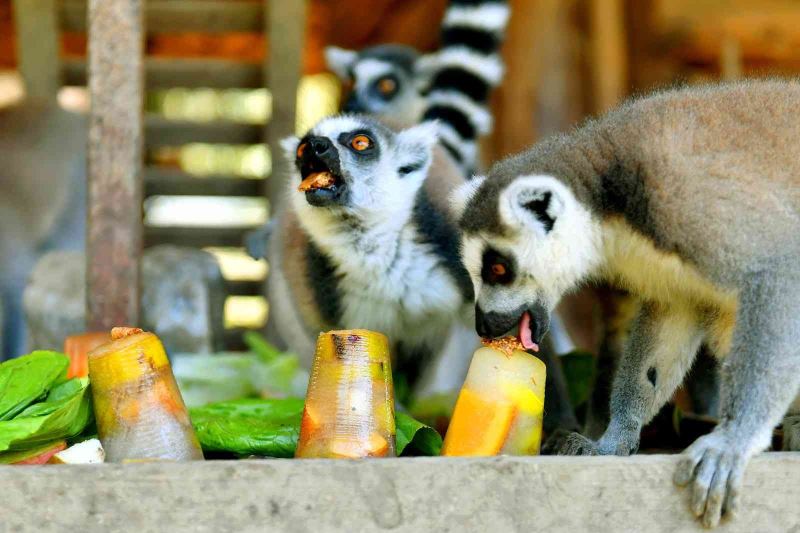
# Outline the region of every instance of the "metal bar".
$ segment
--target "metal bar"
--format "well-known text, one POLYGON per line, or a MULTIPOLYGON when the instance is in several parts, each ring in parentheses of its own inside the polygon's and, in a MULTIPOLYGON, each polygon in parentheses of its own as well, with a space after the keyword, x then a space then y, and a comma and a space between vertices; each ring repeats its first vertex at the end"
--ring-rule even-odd
MULTIPOLYGON (((265 131, 265 140, 272 154, 282 154, 279 143, 282 138, 295 133, 297 92, 302 70, 302 61, 306 16, 306 0, 282 1, 270 1, 264 0, 265 27, 269 35, 269 42, 264 69, 266 84, 272 95, 272 114, 265 131)), ((286 161, 281 157, 274 157, 273 162, 273 171, 270 178, 266 182, 265 192, 270 206, 275 206, 274 202, 283 192, 284 184, 281 178, 289 175, 286 161)))
MULTIPOLYGON (((148 33, 161 33, 193 32, 206 33, 247 32, 260 32, 263 28, 263 18, 261 14, 260 1, 178 0, 163 1, 151 0, 146 3, 145 16, 148 33)), ((63 30, 71 32, 84 32, 86 28, 86 1, 63 0, 60 7, 61 25, 63 30)))
POLYGON ((28 98, 43 99, 54 101, 61 85, 59 63, 59 49, 57 15, 55 0, 14 0, 14 9, 17 40, 17 50, 20 72, 24 81, 28 98))
POLYGON ((90 330, 107 330, 116 325, 136 325, 139 321, 140 258, 142 243, 142 220, 141 216, 143 147, 142 136, 143 78, 143 0, 89 0, 89 62, 90 68, 89 89, 91 100, 88 152, 88 173, 89 177, 87 260, 87 325, 90 330))
MULTIPOLYGON (((146 89, 153 89, 177 87, 194 88, 258 88, 264 86, 261 65, 221 59, 191 59, 149 58, 145 61, 146 89)), ((86 61, 79 59, 66 59, 63 66, 64 85, 81 86, 86 84, 87 74, 86 61)))

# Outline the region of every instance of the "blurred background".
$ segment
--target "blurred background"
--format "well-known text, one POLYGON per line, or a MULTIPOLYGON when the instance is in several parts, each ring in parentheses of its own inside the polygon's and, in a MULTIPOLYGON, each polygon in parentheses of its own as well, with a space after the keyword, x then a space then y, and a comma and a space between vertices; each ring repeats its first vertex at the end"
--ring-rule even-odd
MULTIPOLYGON (((272 172, 272 156, 262 142, 264 125, 271 117, 271 95, 262 78, 270 38, 265 35, 264 2, 257 0, 151 0, 146 3, 146 145, 144 221, 146 246, 168 243, 199 247, 217 256, 230 293, 225 306, 225 326, 232 331, 262 327, 269 311, 261 293, 268 265, 250 258, 241 246, 244 233, 268 220, 269 210, 262 185, 272 172)), ((504 53, 508 73, 494 100, 495 132, 482 146, 486 162, 520 150, 540 137, 566 129, 593 114, 602 112, 629 95, 665 86, 751 76, 794 75, 800 71, 800 0, 511 0, 512 14, 504 53)), ((321 117, 337 110, 341 88, 334 76, 326 72, 322 52, 328 43, 355 49, 385 42, 407 43, 425 51, 436 49, 445 0, 309 0, 303 19, 302 75, 297 93, 296 131, 302 132, 321 117)), ((89 104, 86 88, 86 1, 77 0, 0 0, 0 108, 25 99, 20 65, 37 60, 41 84, 57 84, 59 105, 85 114, 89 104)), ((14 178, 3 174, 0 195, 14 178)), ((33 82, 27 89, 34 94, 41 87, 33 82)))

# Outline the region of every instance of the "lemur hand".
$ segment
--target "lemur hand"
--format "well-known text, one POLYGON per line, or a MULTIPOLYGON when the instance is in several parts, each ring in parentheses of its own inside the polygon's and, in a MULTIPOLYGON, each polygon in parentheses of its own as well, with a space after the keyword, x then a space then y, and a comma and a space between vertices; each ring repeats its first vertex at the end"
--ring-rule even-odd
POLYGON ((702 518, 703 525, 710 528, 718 526, 721 516, 732 516, 738 507, 739 495, 743 474, 750 455, 737 447, 737 442, 725 433, 717 431, 698 439, 684 452, 684 457, 680 463, 674 477, 675 484, 682 486, 691 485, 690 507, 694 515, 702 518))
POLYGON ((561 435, 558 443, 552 443, 557 446, 556 453, 559 455, 599 455, 597 443, 578 433, 573 432, 566 435, 561 435))
POLYGON ((800 415, 788 415, 784 417, 783 424, 783 451, 800 451, 800 415))

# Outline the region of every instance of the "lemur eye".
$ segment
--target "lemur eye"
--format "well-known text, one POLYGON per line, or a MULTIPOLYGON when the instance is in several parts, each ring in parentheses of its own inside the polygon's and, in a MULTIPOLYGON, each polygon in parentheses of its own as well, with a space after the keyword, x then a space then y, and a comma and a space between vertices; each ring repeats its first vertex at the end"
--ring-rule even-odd
POLYGON ((372 141, 367 135, 360 134, 352 138, 350 144, 353 149, 357 151, 363 151, 369 149, 372 145, 372 141))
POLYGON ((380 93, 384 95, 388 95, 394 93, 397 88, 397 83, 394 79, 389 77, 386 77, 379 80, 377 86, 380 93))
POLYGON ((302 157, 304 153, 307 146, 307 143, 301 143, 298 147, 296 151, 296 156, 298 159, 302 157))
POLYGON ((514 281, 514 273, 513 258, 509 258, 495 250, 491 249, 487 249, 484 253, 483 258, 483 265, 481 275, 482 279, 486 284, 493 285, 498 284, 503 285, 507 285, 514 281))

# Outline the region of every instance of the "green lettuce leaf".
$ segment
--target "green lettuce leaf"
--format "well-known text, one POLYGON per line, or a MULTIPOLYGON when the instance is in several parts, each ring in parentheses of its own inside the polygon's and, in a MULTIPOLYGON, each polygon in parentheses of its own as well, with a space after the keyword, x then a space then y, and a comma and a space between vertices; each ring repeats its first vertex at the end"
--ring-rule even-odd
POLYGON ((31 448, 19 451, 12 451, 0 453, 0 464, 14 464, 37 456, 51 450, 59 444, 64 443, 63 439, 52 441, 31 448))
POLYGON ((31 354, 7 361, 0 365, 0 421, 10 420, 14 418, 28 406, 45 395, 56 382, 65 378, 69 360, 65 355, 50 351, 36 351, 31 354))
POLYGON ((286 399, 245 399, 218 403, 191 409, 190 416, 203 450, 209 452, 226 452, 242 455, 262 455, 276 457, 293 457, 297 442, 304 403, 302 399, 288 398, 286 399))
POLYGON ((0 421, 0 452, 28 449, 50 441, 72 437, 79 434, 92 419, 90 396, 88 390, 89 378, 76 378, 54 386, 43 402, 29 406, 11 420, 0 421))
MULTIPOLYGON (((304 400, 296 398, 280 399, 245 399, 218 403, 190 409, 191 419, 204 452, 225 452, 240 455, 258 455, 287 458, 293 457, 296 449, 304 404, 304 400)), ((443 440, 435 430, 399 412, 396 416, 396 447, 398 455, 438 455, 443 440)))
POLYGON ((403 413, 398 412, 395 416, 396 422, 396 449, 397 455, 411 455, 438 456, 442 446, 442 438, 438 432, 431 427, 426 425, 403 413))

